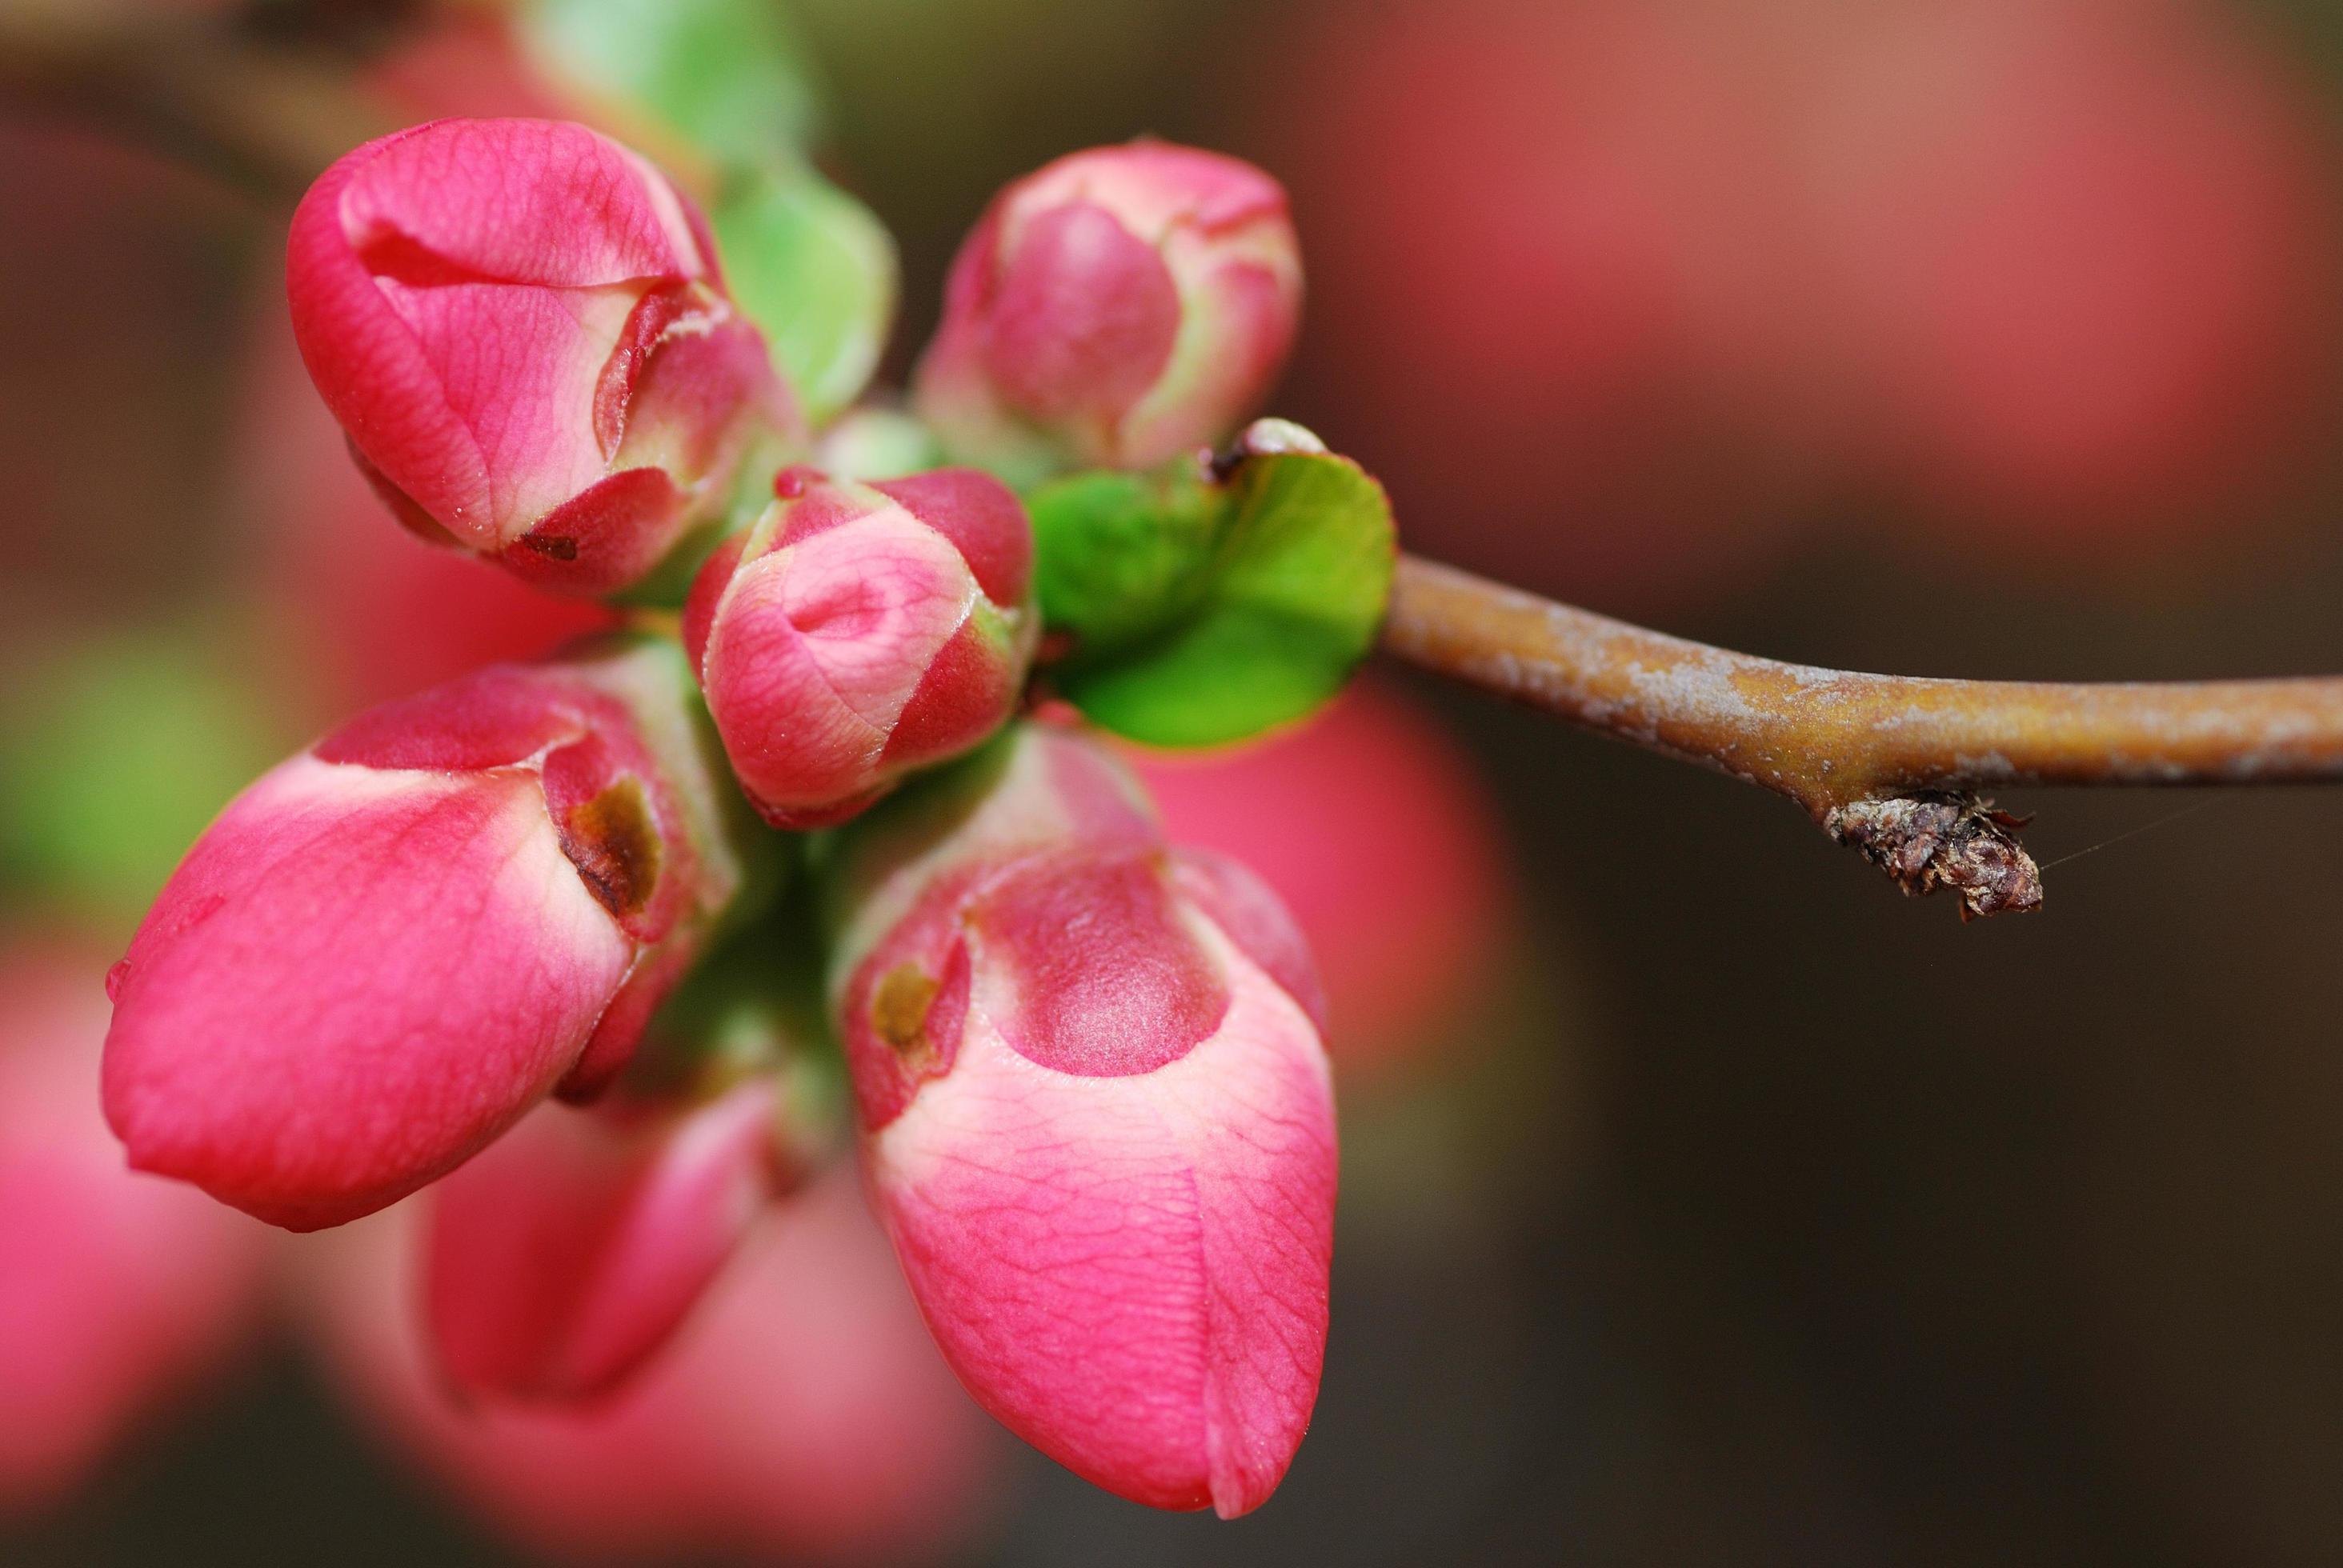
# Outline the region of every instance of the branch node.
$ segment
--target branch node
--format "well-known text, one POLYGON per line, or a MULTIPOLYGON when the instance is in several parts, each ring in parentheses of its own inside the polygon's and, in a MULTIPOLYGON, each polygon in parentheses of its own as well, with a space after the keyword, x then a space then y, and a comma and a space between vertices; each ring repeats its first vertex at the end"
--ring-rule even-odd
POLYGON ((2038 869, 2015 834, 2027 820, 1999 810, 1974 793, 1928 791, 1832 806, 1822 823, 1835 841, 1858 850, 1915 898, 1948 888, 1961 895, 1963 920, 2010 912, 2031 912, 2040 908, 2044 895, 2038 869))

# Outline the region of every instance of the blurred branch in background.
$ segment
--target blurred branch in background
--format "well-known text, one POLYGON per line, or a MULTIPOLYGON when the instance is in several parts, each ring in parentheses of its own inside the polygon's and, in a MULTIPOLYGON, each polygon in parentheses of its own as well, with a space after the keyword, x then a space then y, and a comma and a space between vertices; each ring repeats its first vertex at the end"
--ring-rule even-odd
POLYGON ((197 168, 255 198, 288 208, 319 171, 352 146, 388 130, 347 87, 347 74, 324 51, 297 45, 257 43, 222 22, 193 15, 168 17, 69 0, 32 0, 0 7, 0 93, 16 106, 57 116, 197 168))
POLYGON ((1951 888, 1963 897, 1965 918, 2039 908, 2039 870, 2014 837, 2021 823, 1976 798, 1978 789, 2018 785, 2214 785, 2343 780, 2343 678, 2190 683, 2080 684, 1954 680, 1863 674, 1778 662, 1673 638, 1519 591, 1431 561, 1402 558, 1382 646, 1397 658, 1510 697, 1597 731, 1774 789, 1803 806, 1835 839, 1862 851, 1914 895, 1951 888))

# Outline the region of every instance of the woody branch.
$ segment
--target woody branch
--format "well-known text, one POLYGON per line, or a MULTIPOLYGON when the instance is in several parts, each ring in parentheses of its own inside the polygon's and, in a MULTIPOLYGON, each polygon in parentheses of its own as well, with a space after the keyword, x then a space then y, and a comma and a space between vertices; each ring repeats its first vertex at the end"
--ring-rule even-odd
POLYGON ((2042 900, 2038 870, 2014 837, 2017 823, 1976 797, 1980 789, 2016 785, 2222 785, 2343 779, 2343 678, 2184 683, 2083 684, 1958 680, 1877 675, 1784 663, 1677 638, 1540 598, 1434 562, 1403 557, 1383 635, 1383 650, 1405 661, 1487 689, 1598 732, 1765 786, 1799 803, 1835 839, 1860 849, 1915 894, 1948 887, 1961 893, 1967 915, 2032 910, 2042 900))

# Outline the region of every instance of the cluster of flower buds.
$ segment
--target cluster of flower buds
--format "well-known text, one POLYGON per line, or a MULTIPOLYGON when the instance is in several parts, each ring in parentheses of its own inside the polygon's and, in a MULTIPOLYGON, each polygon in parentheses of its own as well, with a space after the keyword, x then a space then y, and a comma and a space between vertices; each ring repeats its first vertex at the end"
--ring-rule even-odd
POLYGON ((1041 470, 1052 459, 1126 467, 1147 467, 1225 436, 1258 404, 1282 367, 1298 327, 1302 279, 1297 244, 1282 186, 1253 166, 1219 155, 1145 140, 1069 156, 1012 185, 999 196, 961 249, 949 279, 944 322, 917 372, 918 407, 950 447, 1025 473, 1041 470))
POLYGON ((297 339, 313 377, 366 469, 402 520, 422 536, 489 556, 551 590, 595 596, 628 589, 654 573, 690 535, 723 524, 741 463, 759 444, 793 439, 797 419, 758 330, 729 305, 706 225, 684 196, 640 156, 578 125, 531 120, 444 120, 381 138, 349 154, 321 176, 295 214, 288 249, 288 290, 297 339))
POLYGON ((872 1188, 930 1328, 970 1390, 1005 1424, 1079 1474, 1155 1507, 1249 1512, 1277 1485, 1301 1439, 1315 1398, 1326 1326, 1337 1152, 1319 991, 1302 941, 1272 894, 1232 861, 1168 849, 1133 779, 1089 741, 1028 725, 860 829, 841 874, 842 924, 832 975, 872 1188))
POLYGON ((1309 1421, 1323 1349, 1336 1160, 1322 997, 1294 924, 1262 884, 1228 860, 1171 849, 1131 774, 1072 731, 1012 721, 1041 635, 1033 527, 1011 479, 1072 460, 1140 467, 1230 435, 1273 377, 1293 336, 1301 276, 1282 191, 1255 169, 1216 156, 1148 142, 1067 158, 1005 192, 961 255, 943 329, 920 368, 914 443, 980 465, 889 477, 786 466, 809 440, 758 331, 729 301, 706 226, 643 159, 581 126, 448 119, 362 146, 322 177, 294 219, 289 284, 298 347, 366 473, 407 526, 564 593, 682 604, 682 614, 529 666, 498 666, 366 714, 253 784, 193 847, 116 969, 102 1100, 131 1161, 297 1231, 342 1223, 438 1181, 425 1243, 426 1318, 447 1382, 506 1402, 589 1400, 624 1381, 676 1332, 768 1201, 799 1184, 823 1140, 802 1131, 788 1039, 728 1059, 658 1010, 693 972, 731 974, 731 955, 830 976, 871 1187, 920 1306, 960 1377, 1001 1421, 1081 1474, 1149 1504, 1245 1513, 1277 1485, 1309 1421), (790 853, 772 829, 844 829, 801 857, 824 879, 832 947, 760 907, 759 865, 790 853))
POLYGON ((671 644, 648 640, 548 666, 498 667, 366 714, 256 781, 206 832, 165 888, 108 982, 116 1005, 105 1060, 105 1110, 137 1168, 186 1179, 258 1217, 297 1230, 339 1223, 390 1203, 454 1169, 550 1092, 589 1093, 624 1067, 652 1010, 689 966, 745 880, 680 656, 671 644))
POLYGON ((996 479, 973 469, 945 469, 866 486, 830 480, 809 469, 790 468, 777 480, 777 499, 749 531, 723 544, 702 569, 687 608, 684 635, 738 779, 762 814, 777 826, 804 829, 837 823, 857 814, 907 772, 960 755, 995 732, 1012 712, 1040 628, 1032 605, 1032 528, 1016 496, 996 479))

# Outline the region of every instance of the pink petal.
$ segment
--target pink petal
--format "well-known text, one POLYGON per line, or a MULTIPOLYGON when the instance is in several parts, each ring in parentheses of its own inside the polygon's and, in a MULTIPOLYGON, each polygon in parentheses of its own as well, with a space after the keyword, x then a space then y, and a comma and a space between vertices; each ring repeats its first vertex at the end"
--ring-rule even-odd
POLYGON ((630 1125, 624 1106, 608 1112, 545 1108, 433 1190, 427 1278, 429 1320, 442 1365, 459 1388, 511 1398, 575 1400, 604 1392, 631 1375, 669 1341, 732 1252, 770 1191, 773 1086, 760 1078, 686 1114, 654 1116, 630 1125))
POLYGON ((559 700, 561 682, 528 668, 502 667, 473 672, 430 690, 371 709, 331 733, 312 749, 318 760, 382 770, 474 771, 522 764, 585 735, 588 719, 579 709, 583 690, 572 690, 567 702, 559 700))
POLYGON ((1001 262, 1001 273, 987 325, 986 364, 1011 403, 1040 420, 1111 424, 1146 394, 1168 364, 1181 323, 1182 301, 1172 276, 1154 246, 1129 231, 1111 211, 1079 200, 1040 213, 1025 225, 1001 262))
POLYGON ((881 942, 898 946, 895 930, 919 910, 950 903, 965 891, 965 877, 1034 853, 1079 848, 1100 853, 1151 851, 1161 847, 1161 834, 1150 803, 1128 768, 1077 731, 1041 722, 1021 722, 993 748, 940 779, 900 810, 860 824, 846 840, 833 878, 842 908, 853 912, 834 960, 840 973, 856 970, 881 942))
POLYGON ((1033 547, 1031 521, 1014 492, 991 475, 979 469, 947 467, 872 484, 870 487, 893 499, 910 514, 948 538, 963 558, 987 597, 1004 609, 1024 603, 1031 587, 1033 547))
POLYGON ((870 1176, 917 1297, 947 1357, 973 1393, 1011 1429, 1082 1476, 1131 1499, 1167 1509, 1212 1506, 1229 1518, 1259 1505, 1280 1481, 1306 1427, 1318 1384, 1326 1325, 1336 1153, 1328 1070, 1312 1027, 1284 992, 1223 943, 1233 998, 1220 1031, 1172 1062, 1136 1077, 1094 1078, 1055 1074, 1011 1049, 989 1017, 973 1015, 951 1072, 928 1082, 900 1115, 866 1141, 870 1176))
POLYGON ((337 207, 346 238, 358 251, 406 246, 442 272, 548 288, 591 288, 647 280, 702 278, 712 271, 685 208, 662 176, 638 156, 582 125, 552 120, 461 119, 437 122, 383 138, 361 149, 337 207))
POLYGON ((1301 286, 1298 246, 1282 186, 1252 166, 1214 154, 1146 140, 1070 155, 1004 189, 963 246, 949 279, 944 319, 915 373, 916 403, 951 451, 1028 479, 1044 477, 1060 462, 1146 467, 1228 436, 1270 389, 1298 328, 1301 286))
MULTIPOLYGON (((883 766, 889 738, 933 664, 966 622, 979 595, 974 578, 949 540, 897 508, 824 529, 739 567, 709 619, 701 668, 709 706, 743 787, 769 819, 787 825, 813 825, 867 799, 892 779, 883 766)), ((991 724, 1004 718, 1012 692, 999 697, 991 724)))
POLYGON ((930 661, 890 731, 880 759, 892 773, 954 758, 976 747, 998 730, 1021 694, 1031 640, 980 601, 930 661))
POLYGON ((337 1223, 386 1204, 454 1168, 517 1119, 570 1068, 635 958, 635 949, 565 856, 538 779, 520 770, 458 775, 376 770, 300 757, 280 766, 236 800, 190 852, 146 918, 112 983, 116 1007, 105 1061, 106 1112, 137 1168, 183 1178, 260 1217, 297 1230, 337 1223))
MULTIPOLYGON (((1508 887, 1493 805, 1468 761, 1434 723, 1385 691, 1358 687, 1309 724, 1245 747, 1212 753, 1134 755, 1174 842, 1215 849, 1260 877, 1298 920, 1330 999, 1329 1049, 1342 1070, 1379 1070, 1427 1053, 1447 1054, 1458 1040, 1451 1025, 1489 986, 1508 949, 1508 887)), ((1245 937, 1231 932, 1267 970, 1281 974, 1245 937)))
POLYGON ((409 279, 377 274, 374 284, 400 328, 412 337, 434 387, 479 458, 486 493, 451 509, 408 477, 407 454, 359 434, 363 450, 384 473, 443 524, 479 547, 503 546, 548 511, 602 478, 609 460, 592 419, 600 377, 635 303, 633 289, 620 285, 558 291, 539 286, 458 280, 426 272, 409 279))
POLYGON ((850 1174, 841 1171, 762 1221, 667 1352, 611 1398, 584 1410, 521 1406, 459 1407, 432 1378, 417 1332, 400 1246, 403 1211, 308 1245, 310 1318, 371 1430, 386 1432, 442 1483, 533 1549, 568 1560, 670 1560, 701 1553, 768 1559, 849 1553, 887 1560, 925 1551, 964 1530, 981 1500, 985 1425, 939 1359, 850 1174))
POLYGON ((447 120, 397 133, 361 147, 335 165, 303 200, 290 232, 287 283, 297 337, 321 393, 371 462, 437 521, 479 545, 508 543, 515 530, 599 477, 610 455, 596 439, 595 389, 638 300, 648 288, 710 274, 680 197, 640 158, 579 126, 533 120, 447 120))
POLYGON ((1161 239, 1173 225, 1187 225, 1213 235, 1285 216, 1286 195, 1278 181, 1248 162, 1210 151, 1141 136, 1133 142, 1068 154, 1018 184, 1017 206, 1034 207, 1073 198, 1096 202, 1114 211, 1133 232, 1151 241, 1161 239))
POLYGON ((1242 863, 1212 851, 1182 848, 1172 855, 1172 879, 1180 892, 1303 1009, 1322 1034, 1326 1030, 1328 1004, 1311 950, 1295 920, 1265 881, 1242 863))
POLYGON ((1178 1059, 1224 1025, 1231 993, 1196 936, 1185 930, 1155 855, 1035 857, 985 882, 960 918, 979 978, 974 1000, 1012 1050, 1051 1071, 1080 1076, 1127 1076, 1149 1072, 1178 1059))
POLYGON ((633 585, 664 559, 682 533, 721 504, 734 469, 760 427, 792 434, 797 417, 753 327, 730 309, 699 219, 664 177, 633 153, 580 126, 538 120, 445 120, 377 140, 344 157, 317 182, 297 212, 287 251, 287 286, 297 338, 319 390, 394 506, 481 554, 501 555, 535 581, 570 594, 602 594, 633 585))

